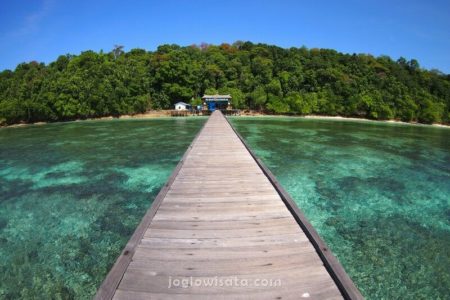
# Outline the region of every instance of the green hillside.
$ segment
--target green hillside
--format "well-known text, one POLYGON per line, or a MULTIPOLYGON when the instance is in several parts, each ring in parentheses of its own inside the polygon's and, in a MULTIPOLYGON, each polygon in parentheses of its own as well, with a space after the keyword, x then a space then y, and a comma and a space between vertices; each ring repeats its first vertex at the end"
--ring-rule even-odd
POLYGON ((152 109, 172 108, 174 102, 181 101, 197 103, 203 93, 228 93, 232 95, 234 108, 246 108, 278 114, 310 114, 335 115, 381 119, 395 119, 425 123, 450 123, 450 76, 435 70, 423 70, 417 61, 401 58, 396 61, 386 56, 376 57, 364 54, 343 54, 331 49, 283 48, 271 45, 237 42, 233 44, 189 46, 161 45, 154 53, 137 48, 125 53, 119 47, 109 53, 88 51, 75 55, 64 55, 48 65, 36 62, 19 64, 14 71, 6 70, 0 73, 0 123, 7 124, 22 122, 53 121, 126 114, 140 113, 152 109))

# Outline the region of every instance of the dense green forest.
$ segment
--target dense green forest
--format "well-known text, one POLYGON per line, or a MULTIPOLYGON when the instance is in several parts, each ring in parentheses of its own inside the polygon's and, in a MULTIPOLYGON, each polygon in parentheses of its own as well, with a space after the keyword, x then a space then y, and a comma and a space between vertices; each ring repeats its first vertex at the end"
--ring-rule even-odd
POLYGON ((120 45, 108 53, 87 51, 77 55, 64 55, 48 65, 36 62, 19 64, 14 71, 6 70, 0 73, 0 123, 6 124, 25 122, 69 120, 84 118, 139 113, 152 109, 165 109, 173 107, 173 103, 180 101, 198 103, 203 93, 228 93, 232 95, 234 108, 261 110, 277 114, 314 114, 362 117, 374 119, 395 119, 428 123, 439 122, 450 123, 450 75, 422 69, 417 61, 401 58, 396 61, 387 56, 376 57, 364 54, 343 54, 331 49, 281 48, 276 46, 246 42, 237 42, 233 44, 191 46, 161 45, 153 53, 137 48, 125 53, 120 45))

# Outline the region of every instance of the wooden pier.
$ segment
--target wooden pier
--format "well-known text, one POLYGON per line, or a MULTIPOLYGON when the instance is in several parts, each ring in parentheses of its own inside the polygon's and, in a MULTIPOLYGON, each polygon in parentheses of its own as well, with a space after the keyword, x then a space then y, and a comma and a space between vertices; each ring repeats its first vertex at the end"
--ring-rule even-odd
POLYGON ((170 112, 172 117, 185 117, 193 113, 189 112, 191 111, 185 110, 173 110, 170 112))
POLYGON ((211 116, 186 152, 167 183, 160 192, 96 294, 96 299, 343 299, 362 299, 361 295, 342 267, 289 196, 282 188, 267 168, 257 159, 221 113, 217 110, 211 116))

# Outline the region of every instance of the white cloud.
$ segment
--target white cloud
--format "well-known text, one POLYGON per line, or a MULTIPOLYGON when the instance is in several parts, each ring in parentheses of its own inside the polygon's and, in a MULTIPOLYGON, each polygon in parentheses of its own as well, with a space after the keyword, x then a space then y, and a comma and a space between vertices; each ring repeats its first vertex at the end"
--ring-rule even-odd
POLYGON ((49 15, 52 10, 54 6, 55 2, 54 0, 44 0, 41 5, 39 9, 26 16, 21 27, 11 33, 14 36, 23 36, 38 31, 41 23, 43 19, 44 19, 49 15))

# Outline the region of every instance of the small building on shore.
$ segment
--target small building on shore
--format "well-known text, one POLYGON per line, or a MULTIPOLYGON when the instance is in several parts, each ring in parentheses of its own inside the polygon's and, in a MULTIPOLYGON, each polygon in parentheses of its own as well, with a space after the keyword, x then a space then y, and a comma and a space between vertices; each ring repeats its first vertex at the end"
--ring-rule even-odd
POLYGON ((204 110, 215 111, 216 109, 223 110, 230 110, 232 109, 231 104, 231 99, 232 99, 231 95, 204 95, 202 98, 203 104, 203 108, 204 110))
POLYGON ((176 103, 175 104, 175 110, 186 110, 190 109, 191 105, 184 102, 178 102, 176 103))

